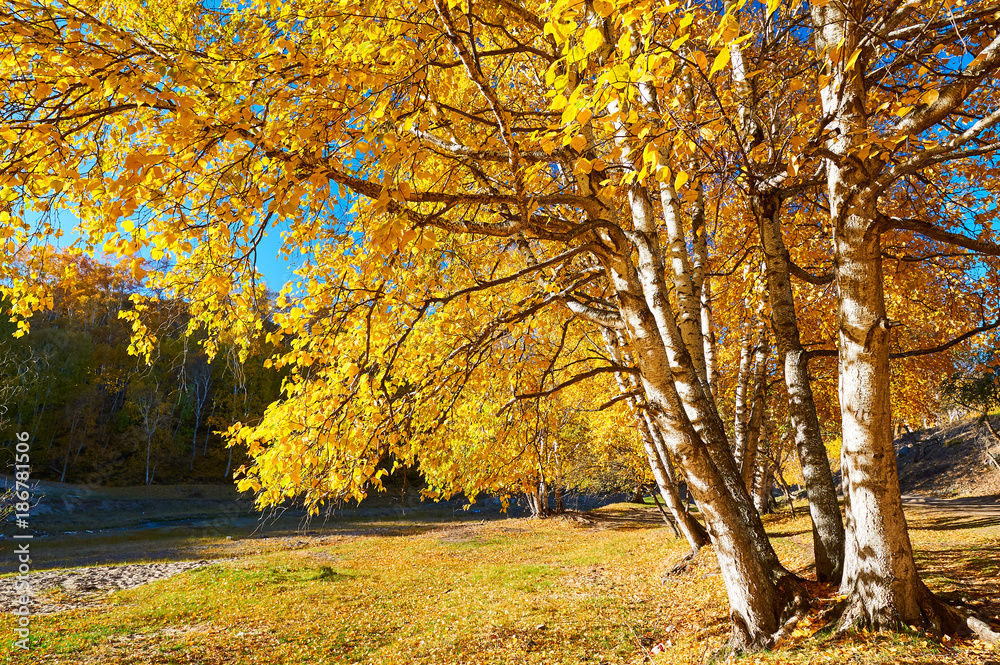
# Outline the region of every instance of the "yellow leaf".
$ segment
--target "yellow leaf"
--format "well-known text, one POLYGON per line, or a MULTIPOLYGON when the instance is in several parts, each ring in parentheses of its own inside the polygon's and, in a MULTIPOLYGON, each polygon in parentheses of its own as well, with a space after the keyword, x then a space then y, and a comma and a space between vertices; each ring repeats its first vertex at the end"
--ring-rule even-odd
POLYGON ((586 147, 587 143, 585 137, 582 135, 578 134, 572 138, 570 144, 573 149, 581 153, 586 147))
POLYGON ((939 98, 940 94, 937 89, 927 91, 921 98, 920 101, 925 104, 929 105, 933 105, 939 98))
POLYGON ((781 0, 768 0, 767 7, 767 15, 769 16, 775 12, 779 7, 781 3, 781 0))
POLYGON ((589 121, 593 114, 592 110, 585 108, 578 113, 576 117, 576 121, 582 125, 589 121))
POLYGON ((861 53, 861 49, 856 49, 852 55, 845 66, 845 71, 850 71, 854 68, 857 61, 861 53))
POLYGON ((703 52, 698 51, 694 53, 693 57, 700 70, 703 70, 707 68, 707 59, 703 52))
POLYGON ((583 38, 583 43, 585 51, 588 54, 592 53, 602 46, 604 42, 604 37, 601 31, 594 27, 588 27, 583 38))
POLYGON ((674 185, 675 190, 679 190, 685 184, 688 182, 689 178, 688 174, 684 171, 680 171, 677 175, 675 180, 674 185))
POLYGON ((670 50, 675 51, 686 42, 690 39, 690 34, 686 34, 681 37, 673 41, 670 45, 670 50))
POLYGON ((625 30, 619 38, 617 45, 618 50, 623 54, 629 54, 631 50, 631 35, 629 31, 625 30))
POLYGON ((593 7, 603 18, 607 18, 614 11, 614 7, 613 3, 607 0, 595 0, 593 7))
POLYGON ((417 244, 417 247, 422 250, 432 249, 436 244, 436 238, 433 230, 427 229, 423 233, 417 244))
POLYGON ((709 77, 721 70, 729 63, 731 55, 729 47, 724 47, 716 57, 709 73, 709 77))

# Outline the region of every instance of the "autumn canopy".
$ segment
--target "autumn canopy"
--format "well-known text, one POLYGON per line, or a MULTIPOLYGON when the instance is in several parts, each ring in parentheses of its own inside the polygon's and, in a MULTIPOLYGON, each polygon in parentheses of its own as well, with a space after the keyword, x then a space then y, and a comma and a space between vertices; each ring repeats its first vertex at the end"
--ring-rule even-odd
MULTIPOLYGON (((811 604, 803 584, 778 561, 757 514, 781 440, 796 454, 809 498, 819 578, 841 584, 840 625, 991 631, 934 598, 917 575, 901 503, 891 436, 895 422, 931 391, 927 369, 946 369, 945 350, 999 325, 995 212, 1000 7, 979 0, 799 0, 675 2, 639 0, 428 0, 54 1, 8 0, 0 16, 3 109, 0 118, 0 283, 21 326, 49 302, 46 278, 56 235, 75 252, 126 260, 150 289, 188 303, 191 331, 249 350, 265 336, 283 350, 271 362, 288 373, 282 398, 258 421, 230 431, 254 459, 239 481, 266 505, 299 497, 312 506, 377 488, 386 459, 419 466, 435 493, 514 492, 537 483, 544 456, 534 436, 567 428, 567 409, 597 421, 613 411, 641 446, 665 504, 693 549, 713 543, 729 595, 734 649, 766 648, 785 635, 811 604), (265 322, 266 289, 256 263, 262 239, 280 235, 283 254, 306 258, 265 322), (822 435, 824 429, 842 434, 843 515, 822 435), (682 479, 697 500, 704 527, 685 510, 676 493, 682 479), (768 383, 768 358, 777 358, 776 381, 768 383)), ((147 353, 156 341, 144 324, 144 297, 133 297, 134 352, 147 353)))

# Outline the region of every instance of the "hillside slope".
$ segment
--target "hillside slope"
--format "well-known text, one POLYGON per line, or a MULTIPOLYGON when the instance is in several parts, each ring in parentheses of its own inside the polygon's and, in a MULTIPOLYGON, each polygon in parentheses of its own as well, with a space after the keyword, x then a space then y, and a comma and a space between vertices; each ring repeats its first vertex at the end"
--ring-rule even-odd
MULTIPOLYGON (((1000 442, 993 438, 985 426, 975 419, 905 433, 895 441, 895 445, 901 488, 904 494, 920 494, 934 496, 985 496, 1000 495, 1000 442)), ((995 429, 1000 430, 1000 416, 993 416, 991 420, 995 429)))

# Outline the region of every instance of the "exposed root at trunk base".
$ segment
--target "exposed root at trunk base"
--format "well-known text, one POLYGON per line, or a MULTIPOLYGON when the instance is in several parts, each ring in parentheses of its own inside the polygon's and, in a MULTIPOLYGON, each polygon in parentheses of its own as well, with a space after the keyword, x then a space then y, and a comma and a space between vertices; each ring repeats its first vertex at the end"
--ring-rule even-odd
POLYGON ((781 626, 775 634, 771 636, 771 642, 768 647, 773 646, 786 637, 794 630, 796 625, 805 617, 812 605, 809 601, 809 597, 800 579, 790 573, 785 573, 784 577, 778 583, 778 588, 784 593, 785 605, 781 617, 781 626))
POLYGON ((754 639, 743 631, 737 629, 734 622, 734 629, 727 644, 714 655, 718 657, 725 657, 773 648, 776 644, 789 635, 810 610, 811 604, 807 591, 799 578, 792 573, 782 570, 775 575, 775 584, 780 594, 781 610, 778 619, 778 628, 774 633, 754 639))
POLYGON ((700 553, 702 549, 692 549, 667 571, 661 576, 661 581, 664 582, 685 572, 689 569, 700 553))
POLYGON ((940 638, 946 635, 961 637, 973 636, 982 641, 995 644, 1000 644, 1000 632, 994 631, 987 622, 978 617, 970 609, 960 606, 952 606, 939 599, 921 583, 922 593, 920 604, 923 616, 932 618, 929 630, 935 637, 940 638))
POLYGON ((777 586, 783 594, 784 606, 781 618, 781 625, 777 632, 772 636, 771 641, 765 648, 769 648, 791 633, 797 624, 804 618, 811 608, 811 602, 804 586, 797 576, 787 572, 777 581, 777 586))
POLYGON ((960 637, 974 636, 981 641, 1000 645, 1000 632, 993 630, 989 624, 966 607, 949 605, 934 595, 921 581, 919 596, 920 618, 917 622, 907 622, 894 613, 884 613, 873 618, 855 595, 837 604, 822 615, 828 622, 819 632, 832 628, 835 636, 863 628, 888 631, 906 631, 907 627, 923 630, 939 640, 945 636, 960 637))

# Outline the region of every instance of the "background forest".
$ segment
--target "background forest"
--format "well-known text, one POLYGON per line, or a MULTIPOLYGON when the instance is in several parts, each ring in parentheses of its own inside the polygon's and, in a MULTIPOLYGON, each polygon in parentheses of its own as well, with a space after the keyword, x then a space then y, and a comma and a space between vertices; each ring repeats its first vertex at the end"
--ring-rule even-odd
POLYGON ((143 318, 156 333, 157 342, 148 362, 130 352, 132 326, 118 314, 134 307, 130 297, 140 291, 140 282, 117 265, 55 253, 51 264, 52 308, 33 317, 30 334, 14 338, 14 326, 5 319, 0 325, 0 400, 6 409, 0 416, 0 436, 4 441, 4 454, 12 460, 14 433, 24 431, 31 434, 35 478, 98 485, 120 485, 231 482, 232 471, 245 460, 245 451, 224 446, 218 433, 238 421, 253 420, 279 395, 281 372, 262 367, 267 348, 241 359, 226 346, 210 361, 197 339, 185 335, 189 318, 183 302, 154 297, 143 318))

